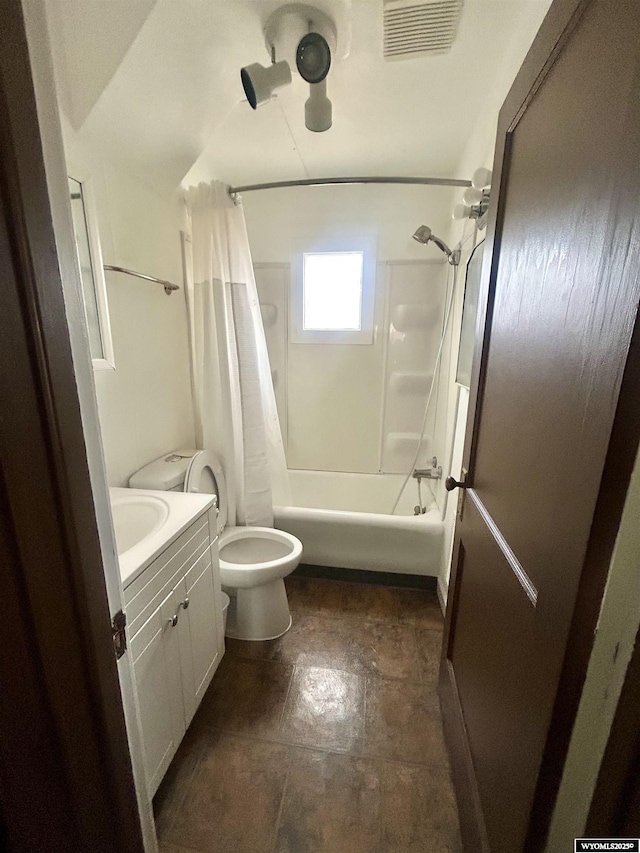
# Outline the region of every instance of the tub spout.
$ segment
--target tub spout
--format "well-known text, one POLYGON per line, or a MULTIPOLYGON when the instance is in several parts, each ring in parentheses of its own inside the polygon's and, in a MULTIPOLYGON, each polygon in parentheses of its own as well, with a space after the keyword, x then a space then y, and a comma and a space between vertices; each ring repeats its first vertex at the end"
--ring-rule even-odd
POLYGON ((412 473, 412 477, 418 480, 425 479, 437 480, 442 478, 442 466, 433 465, 435 466, 423 469, 415 469, 412 473))

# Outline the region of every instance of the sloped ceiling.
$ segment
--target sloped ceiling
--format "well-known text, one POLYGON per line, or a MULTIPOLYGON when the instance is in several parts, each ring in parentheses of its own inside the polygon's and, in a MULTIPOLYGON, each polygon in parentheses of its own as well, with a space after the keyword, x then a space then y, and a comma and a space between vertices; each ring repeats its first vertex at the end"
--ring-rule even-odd
POLYGON ((241 67, 252 62, 268 63, 262 32, 265 19, 283 3, 263 0, 48 0, 53 57, 62 108, 82 138, 101 152, 145 176, 163 190, 216 177, 232 184, 358 174, 453 175, 501 62, 514 44, 528 46, 549 4, 549 0, 465 0, 458 37, 450 54, 387 63, 382 56, 382 0, 320 0, 316 5, 333 15, 339 28, 339 53, 328 78, 328 91, 333 104, 333 128, 317 135, 304 128, 304 102, 309 92, 299 76, 270 103, 254 112, 245 100, 238 75, 241 67))
POLYGON ((88 3, 84 0, 57 0, 49 5, 49 20, 51 43, 58 85, 58 96, 63 109, 74 128, 80 128, 98 99, 107 87, 127 52, 133 43, 154 5, 155 0, 96 0, 88 3))

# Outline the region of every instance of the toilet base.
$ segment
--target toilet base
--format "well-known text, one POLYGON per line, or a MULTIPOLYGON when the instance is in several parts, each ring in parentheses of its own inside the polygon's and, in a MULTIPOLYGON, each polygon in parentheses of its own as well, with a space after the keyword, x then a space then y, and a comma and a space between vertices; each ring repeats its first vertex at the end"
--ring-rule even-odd
POLYGON ((231 590, 225 587, 231 598, 227 622, 226 637, 249 641, 261 641, 277 639, 288 631, 292 623, 285 586, 282 578, 254 587, 231 590))

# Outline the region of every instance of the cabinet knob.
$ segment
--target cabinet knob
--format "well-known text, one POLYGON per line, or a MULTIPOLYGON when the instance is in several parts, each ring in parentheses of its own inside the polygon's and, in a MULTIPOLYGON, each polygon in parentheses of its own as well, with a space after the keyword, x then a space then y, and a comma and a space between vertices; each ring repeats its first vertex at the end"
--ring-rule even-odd
POLYGON ((179 616, 179 611, 172 616, 172 617, 168 619, 169 624, 173 627, 174 627, 178 624, 179 616))
POLYGON ((181 606, 184 610, 188 609, 190 603, 190 599, 187 597, 185 597, 184 601, 180 602, 179 609, 181 606))

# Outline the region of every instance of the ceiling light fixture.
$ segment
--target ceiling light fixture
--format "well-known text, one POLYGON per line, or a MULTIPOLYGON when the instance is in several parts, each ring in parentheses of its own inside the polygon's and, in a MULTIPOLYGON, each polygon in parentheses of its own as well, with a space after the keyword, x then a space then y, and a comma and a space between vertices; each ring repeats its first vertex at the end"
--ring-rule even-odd
POLYGON ((272 65, 267 67, 254 63, 241 69, 241 80, 249 104, 254 109, 270 101, 276 91, 292 82, 291 68, 294 64, 299 74, 310 85, 310 94, 305 104, 305 125, 310 131, 321 132, 328 130, 332 125, 332 104, 328 97, 326 80, 337 45, 336 27, 332 19, 314 7, 294 3, 282 7, 272 14, 267 21, 264 31, 266 48, 272 60, 272 65))
POLYGON ((476 220, 478 229, 482 230, 486 225, 490 198, 492 174, 491 170, 483 167, 476 170, 472 178, 472 186, 465 189, 462 197, 463 201, 454 206, 452 217, 457 220, 470 219, 476 220))
POLYGON ((285 60, 265 67, 258 63, 254 63, 241 69, 241 79, 248 102, 254 110, 258 107, 270 101, 275 91, 291 83, 292 77, 289 65, 285 60))

